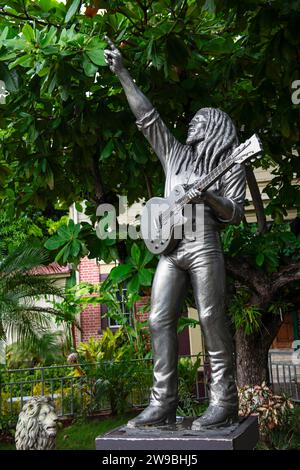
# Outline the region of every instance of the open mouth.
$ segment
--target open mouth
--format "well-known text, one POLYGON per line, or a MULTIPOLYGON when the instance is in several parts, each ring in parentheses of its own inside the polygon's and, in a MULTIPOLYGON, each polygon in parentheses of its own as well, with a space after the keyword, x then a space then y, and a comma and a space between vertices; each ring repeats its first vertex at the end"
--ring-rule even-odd
POLYGON ((56 433, 57 429, 56 426, 49 426, 46 428, 48 433, 51 434, 52 434, 56 433))

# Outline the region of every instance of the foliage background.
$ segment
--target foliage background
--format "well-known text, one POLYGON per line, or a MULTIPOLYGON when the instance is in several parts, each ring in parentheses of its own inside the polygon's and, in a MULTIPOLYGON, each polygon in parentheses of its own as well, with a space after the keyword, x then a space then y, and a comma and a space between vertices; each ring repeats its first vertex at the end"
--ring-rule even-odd
MULTIPOLYGON (((95 230, 97 204, 105 202, 118 206, 118 195, 127 195, 130 204, 140 198, 163 194, 163 172, 155 156, 136 128, 120 84, 105 65, 103 59, 104 35, 111 37, 122 52, 125 64, 177 138, 184 142, 188 122, 198 109, 205 106, 220 107, 232 116, 243 140, 258 131, 265 150, 263 157, 256 165, 271 168, 274 177, 265 189, 270 201, 260 221, 268 214, 272 222, 257 234, 244 224, 236 230, 229 230, 224 239, 228 271, 233 278, 247 288, 249 309, 242 310, 243 319, 234 317, 239 332, 248 328, 249 338, 236 334, 237 349, 244 347, 243 368, 258 379, 254 364, 250 365, 254 349, 259 357, 264 357, 280 324, 277 306, 289 297, 300 277, 299 260, 299 226, 291 233, 288 226, 280 228, 288 209, 300 207, 299 176, 299 106, 291 102, 293 80, 299 80, 300 36, 300 3, 295 0, 247 0, 240 2, 233 0, 147 0, 129 1, 97 0, 85 2, 69 0, 65 3, 54 0, 0 2, 0 76, 10 93, 4 105, 0 105, 0 147, 1 209, 11 219, 38 212, 41 217, 55 220, 59 227, 58 232, 45 243, 59 262, 77 264, 84 255, 110 262, 117 259, 125 265, 115 274, 115 282, 130 281, 133 293, 150 285, 156 258, 142 267, 147 255, 132 256, 138 251, 131 240, 98 240, 95 230), (74 203, 90 217, 92 224, 60 223, 59 218, 74 203), (142 280, 138 273, 140 266, 148 271, 142 280), (84 199, 87 203, 84 210, 81 204, 84 199)), ((35 233, 39 231, 40 241, 45 239, 44 223, 34 217, 35 233)), ((256 362, 266 372, 266 359, 256 362)))

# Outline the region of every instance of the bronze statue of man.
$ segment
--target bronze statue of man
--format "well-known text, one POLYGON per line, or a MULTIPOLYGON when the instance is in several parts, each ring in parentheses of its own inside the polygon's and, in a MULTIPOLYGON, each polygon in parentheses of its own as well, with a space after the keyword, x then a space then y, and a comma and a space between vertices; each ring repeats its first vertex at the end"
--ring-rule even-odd
MULTIPOLYGON (((235 164, 211 189, 201 193, 195 189, 193 204, 204 204, 204 226, 201 240, 196 237, 184 235, 175 249, 169 254, 160 256, 152 287, 151 310, 149 321, 152 340, 154 366, 153 381, 149 406, 127 425, 131 427, 170 424, 175 422, 178 399, 177 367, 178 357, 177 332, 176 327, 179 313, 189 278, 192 285, 206 348, 209 355, 211 367, 210 400, 209 406, 204 414, 193 422, 192 429, 196 430, 204 428, 226 426, 236 421, 238 417, 238 400, 234 374, 232 338, 228 326, 224 309, 225 293, 225 269, 219 234, 220 228, 226 224, 238 224, 242 219, 246 184, 244 167, 235 164)), ((109 46, 105 51, 105 57, 110 68, 118 77, 124 89, 129 105, 135 116, 138 128, 145 136, 160 160, 166 176, 165 197, 169 196, 171 189, 178 184, 191 184, 209 172, 230 155, 238 144, 236 128, 227 114, 218 109, 210 108, 200 109, 190 122, 186 144, 179 143, 168 129, 155 109, 137 86, 124 66, 121 54, 112 42, 107 38, 109 46)))

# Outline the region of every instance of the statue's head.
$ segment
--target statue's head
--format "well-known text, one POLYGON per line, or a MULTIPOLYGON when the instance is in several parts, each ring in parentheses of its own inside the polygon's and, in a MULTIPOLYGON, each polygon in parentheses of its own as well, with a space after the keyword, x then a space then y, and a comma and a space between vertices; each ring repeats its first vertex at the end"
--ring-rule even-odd
POLYGON ((214 167, 222 160, 228 156, 238 144, 237 132, 234 124, 230 117, 224 112, 219 109, 213 108, 202 108, 193 117, 189 125, 186 143, 192 145, 200 144, 197 149, 197 156, 196 167, 198 167, 201 159, 203 159, 205 163, 205 172, 209 171, 214 167))
POLYGON ((52 400, 47 397, 41 396, 31 398, 23 407, 19 416, 16 428, 16 433, 15 437, 17 450, 42 449, 51 449, 55 444, 55 439, 57 431, 57 422, 58 418, 56 414, 52 400))
POLYGON ((208 121, 209 117, 208 110, 210 108, 203 108, 198 111, 194 116, 190 122, 188 130, 188 133, 186 141, 187 144, 194 144, 204 140, 208 121))
POLYGON ((186 143, 189 144, 193 144, 205 140, 210 141, 212 137, 222 140, 226 137, 228 140, 233 135, 237 137, 236 129, 230 117, 224 112, 216 108, 201 108, 194 116, 190 122, 188 132, 186 143))

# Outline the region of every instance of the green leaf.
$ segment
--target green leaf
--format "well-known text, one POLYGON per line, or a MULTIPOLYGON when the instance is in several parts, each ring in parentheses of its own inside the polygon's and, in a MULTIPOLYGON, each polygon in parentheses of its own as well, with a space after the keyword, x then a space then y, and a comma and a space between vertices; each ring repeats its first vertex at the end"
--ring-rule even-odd
POLYGON ((188 58, 188 51, 183 41, 176 36, 175 35, 171 35, 167 38, 166 47, 168 59, 168 60, 171 64, 184 66, 187 62, 188 58))
POLYGON ((234 47, 234 43, 232 39, 228 37, 228 38, 219 37, 205 42, 202 46, 202 51, 204 51, 210 54, 227 54, 231 53, 234 47))
POLYGON ((91 38, 90 38, 87 43, 87 47, 85 47, 89 50, 98 49, 105 49, 106 46, 107 48, 107 44, 106 42, 101 40, 99 37, 95 36, 91 38))
MULTIPOLYGON (((53 190, 54 188, 54 175, 52 170, 50 169, 52 168, 47 167, 46 175, 45 176, 45 180, 50 190, 53 190)), ((37 136, 39 135, 37 132, 37 136)))
POLYGON ((81 247, 81 242, 78 240, 72 240, 70 247, 70 252, 73 257, 75 257, 79 254, 81 247))
POLYGON ((131 248, 131 256, 135 265, 138 267, 139 265, 140 257, 141 253, 139 248, 137 244, 135 243, 134 242, 131 248))
POLYGON ((26 23, 24 27, 22 28, 22 32, 24 36, 28 42, 33 42, 35 39, 35 34, 33 29, 30 25, 29 23, 26 23))
POLYGON ((49 74, 50 69, 48 68, 50 67, 43 67, 45 68, 40 68, 42 69, 38 72, 38 76, 40 77, 43 77, 49 74))
POLYGON ((189 327, 194 328, 200 325, 199 321, 191 318, 185 317, 180 317, 178 323, 177 328, 177 332, 178 334, 185 330, 186 327, 189 327))
POLYGON ((56 6, 54 2, 51 0, 41 0, 39 1, 40 7, 41 7, 43 11, 48 12, 50 9, 55 7, 56 6))
POLYGON ((59 53, 59 46, 57 45, 53 45, 49 44, 43 48, 43 54, 46 55, 55 55, 59 53))
POLYGON ((98 69, 98 67, 92 63, 86 54, 84 54, 83 57, 82 65, 86 76, 91 77, 95 76, 96 73, 98 69))
POLYGON ((256 263, 258 266, 262 266, 264 262, 265 258, 265 257, 263 253, 259 253, 256 257, 256 263))
POLYGON ((290 136, 291 131, 289 121, 287 117, 283 115, 281 119, 281 131, 283 136, 287 138, 290 136))
POLYGON ((71 247, 71 243, 69 243, 63 248, 62 252, 63 250, 63 263, 66 263, 70 254, 71 247))
POLYGON ((140 285, 139 277, 138 275, 134 275, 132 279, 128 282, 126 286, 127 290, 128 293, 133 294, 139 291, 140 285))
POLYGON ((7 25, 3 30, 0 36, 0 42, 5 41, 8 35, 9 29, 7 25))
POLYGON ((53 91, 57 83, 57 75, 55 72, 49 84, 48 88, 48 92, 50 95, 53 91))
POLYGON ((72 235, 70 230, 68 226, 66 225, 61 225, 59 228, 57 233, 60 238, 66 242, 69 241, 72 235))
POLYGON ((76 210, 81 213, 83 212, 83 207, 81 203, 77 202, 76 201, 75 206, 76 210))
POLYGON ((33 57, 27 54, 25 55, 20 57, 16 60, 14 62, 10 63, 8 67, 10 70, 19 65, 23 67, 28 68, 32 66, 33 62, 33 57))
POLYGON ((65 245, 58 253, 55 258, 55 261, 58 262, 59 262, 60 258, 61 259, 65 252, 67 245, 65 245))
POLYGON ((123 280, 132 272, 133 268, 131 265, 126 264, 122 264, 112 269, 109 276, 110 278, 111 279, 116 282, 119 282, 123 280))
POLYGON ((15 38, 6 40, 6 44, 5 42, 6 47, 11 48, 18 50, 23 50, 28 46, 27 42, 23 39, 19 37, 15 38))
POLYGON ((100 159, 102 160, 106 160, 112 153, 114 149, 114 145, 112 140, 110 140, 106 145, 102 151, 101 154, 100 159))
POLYGON ((45 34, 40 43, 41 47, 43 48, 47 46, 51 43, 56 42, 55 39, 56 39, 57 29, 53 26, 51 26, 51 27, 47 33, 45 34))
POLYGON ((215 1, 216 0, 206 0, 204 6, 203 5, 203 10, 205 10, 212 14, 214 13, 216 8, 215 1))
POLYGON ((80 0, 73 0, 73 1, 70 6, 66 14, 65 21, 65 23, 68 23, 73 17, 76 13, 80 4, 80 0))
POLYGON ((0 55, 0 61, 7 61, 16 57, 16 54, 13 52, 3 51, 0 55))
POLYGON ((146 286, 151 286, 153 276, 151 270, 145 269, 147 268, 143 268, 139 270, 138 274, 139 280, 141 285, 146 286))
POLYGON ((53 236, 44 243, 44 247, 48 249, 49 250, 55 250, 61 246, 65 243, 65 240, 64 240, 56 234, 56 235, 53 236))
POLYGON ((149 251, 147 250, 145 253, 145 255, 142 261, 141 266, 144 267, 154 258, 154 254, 153 254, 149 251))
POLYGON ((95 50, 91 51, 86 51, 87 54, 92 62, 99 66, 106 66, 106 63, 104 57, 104 51, 102 50, 95 50))
POLYGON ((99 38, 95 37, 90 41, 88 43, 85 51, 91 61, 95 64, 99 66, 105 66, 107 65, 104 58, 104 49, 106 46, 105 42, 101 41, 99 38))
POLYGON ((10 92, 14 92, 18 91, 19 87, 19 77, 17 71, 9 71, 7 67, 3 64, 0 63, 0 76, 1 78, 5 83, 6 90, 10 92))
POLYGON ((109 252, 111 257, 112 257, 113 260, 117 260, 119 258, 119 254, 118 250, 116 246, 113 246, 109 248, 109 252))
POLYGON ((80 232, 81 228, 80 224, 78 222, 75 226, 74 224, 73 233, 73 237, 76 237, 77 238, 80 232))

